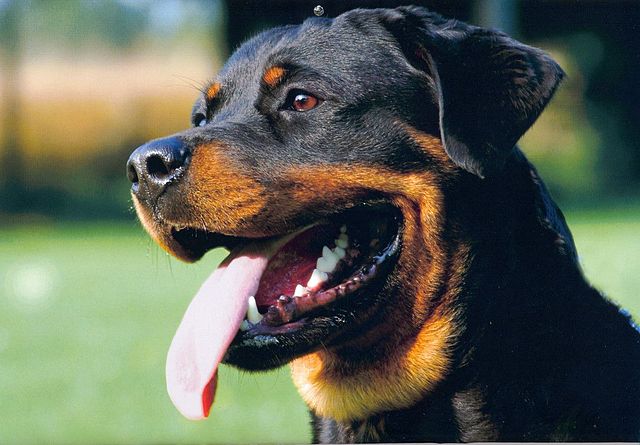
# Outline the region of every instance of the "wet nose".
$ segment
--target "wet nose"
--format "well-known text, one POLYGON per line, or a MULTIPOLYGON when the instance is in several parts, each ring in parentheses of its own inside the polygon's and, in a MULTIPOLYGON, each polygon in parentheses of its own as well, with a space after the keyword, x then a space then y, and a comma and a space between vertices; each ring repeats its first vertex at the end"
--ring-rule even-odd
POLYGON ((169 183, 177 177, 184 169, 189 157, 189 152, 183 142, 178 137, 170 137, 151 141, 137 148, 131 155, 127 163, 127 175, 132 184, 132 192, 142 198, 153 199, 158 197, 169 183))

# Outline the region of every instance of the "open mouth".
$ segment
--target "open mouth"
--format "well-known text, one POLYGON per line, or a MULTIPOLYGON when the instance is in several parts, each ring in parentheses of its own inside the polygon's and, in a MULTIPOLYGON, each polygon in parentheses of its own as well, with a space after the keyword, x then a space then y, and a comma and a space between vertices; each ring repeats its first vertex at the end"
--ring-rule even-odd
POLYGON ((396 253, 399 241, 398 232, 398 218, 389 212, 354 211, 335 219, 316 223, 292 234, 265 239, 261 242, 187 228, 173 231, 173 236, 183 249, 198 258, 214 247, 223 246, 232 251, 224 264, 234 257, 234 252, 245 250, 245 246, 250 243, 270 245, 266 250, 272 250, 266 269, 262 272, 256 293, 247 297, 247 312, 240 327, 241 332, 256 328, 261 333, 278 332, 278 329, 269 329, 292 322, 364 287, 377 276, 380 266, 396 253))
POLYGON ((188 418, 195 419, 206 417, 214 397, 218 364, 223 361, 254 369, 275 367, 321 344, 326 338, 326 330, 318 329, 318 325, 327 325, 326 320, 350 305, 356 306, 371 285, 382 283, 391 269, 400 247, 400 218, 394 210, 366 208, 347 212, 315 223, 295 232, 281 236, 259 239, 229 237, 188 228, 172 230, 172 236, 184 251, 195 257, 202 256, 208 249, 223 245, 231 250, 229 255, 205 282, 187 310, 171 345, 167 360, 167 383, 170 396, 180 411, 188 418), (270 356, 269 360, 262 360, 264 351, 270 356))

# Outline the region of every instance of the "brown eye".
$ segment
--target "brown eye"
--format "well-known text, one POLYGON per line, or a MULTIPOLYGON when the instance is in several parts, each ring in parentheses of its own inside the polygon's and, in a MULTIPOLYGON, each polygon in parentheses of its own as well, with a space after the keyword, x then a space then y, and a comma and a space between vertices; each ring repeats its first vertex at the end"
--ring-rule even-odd
POLYGON ((289 108, 295 111, 300 112, 308 111, 318 106, 320 102, 318 98, 309 93, 299 90, 290 93, 289 98, 289 108))

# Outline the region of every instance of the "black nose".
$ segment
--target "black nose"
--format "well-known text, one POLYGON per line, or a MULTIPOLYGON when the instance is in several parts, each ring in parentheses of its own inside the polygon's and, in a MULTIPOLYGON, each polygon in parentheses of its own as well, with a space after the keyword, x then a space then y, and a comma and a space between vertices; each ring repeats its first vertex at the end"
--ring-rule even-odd
POLYGON ((172 180, 176 178, 184 169, 189 157, 189 151, 181 140, 175 136, 151 141, 137 148, 131 155, 127 163, 127 175, 132 184, 132 191, 139 197, 150 199, 156 198, 172 180))

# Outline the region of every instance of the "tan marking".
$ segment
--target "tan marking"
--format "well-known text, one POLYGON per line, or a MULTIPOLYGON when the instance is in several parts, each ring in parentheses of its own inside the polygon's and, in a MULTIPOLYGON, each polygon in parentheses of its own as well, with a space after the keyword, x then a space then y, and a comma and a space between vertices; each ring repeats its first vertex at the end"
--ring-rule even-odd
POLYGON ((208 101, 211 101, 215 99, 220 91, 221 85, 220 83, 216 82, 217 83, 213 83, 207 90, 206 93, 206 97, 208 101))
POLYGON ((273 87, 277 86, 279 84, 286 72, 285 68, 278 66, 272 66, 266 70, 262 78, 263 80, 268 86, 273 87))
POLYGON ((357 373, 346 375, 340 361, 332 360, 331 354, 324 350, 301 357, 291 362, 292 378, 303 399, 315 413, 341 422, 363 419, 373 414, 388 410, 401 409, 412 405, 422 399, 447 372, 449 361, 448 339, 453 335, 454 322, 450 316, 441 315, 426 323, 413 343, 391 355, 388 361, 372 363, 369 368, 359 368, 357 373))
POLYGON ((439 165, 443 172, 452 173, 457 168, 446 152, 442 144, 440 139, 406 124, 401 124, 409 135, 416 143, 419 146, 430 155, 430 157, 438 161, 439 165))
POLYGON ((215 144, 208 144, 195 148, 188 173, 183 180, 177 183, 160 199, 173 199, 180 200, 179 205, 165 206, 158 204, 161 221, 155 218, 148 207, 141 203, 133 194, 133 202, 142 225, 152 237, 164 250, 182 260, 193 261, 189 256, 173 238, 171 234, 172 227, 191 227, 216 232, 230 234, 241 232, 246 236, 250 233, 254 218, 261 213, 270 194, 264 192, 264 187, 250 178, 248 174, 235 166, 230 159, 224 156, 225 149, 215 144), (171 193, 171 198, 166 197, 171 193))
POLYGON ((259 214, 266 204, 266 198, 271 194, 266 192, 264 187, 251 178, 249 174, 233 163, 228 157, 224 156, 225 149, 213 143, 196 147, 191 160, 189 171, 185 181, 184 210, 184 217, 193 219, 191 224, 197 227, 205 227, 211 231, 218 231, 222 233, 231 233, 250 223, 252 218, 259 214))

